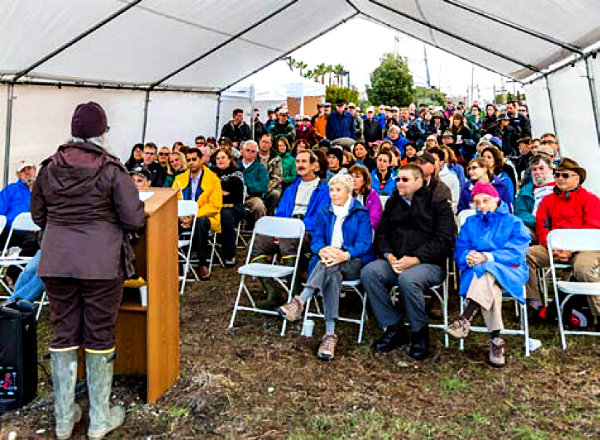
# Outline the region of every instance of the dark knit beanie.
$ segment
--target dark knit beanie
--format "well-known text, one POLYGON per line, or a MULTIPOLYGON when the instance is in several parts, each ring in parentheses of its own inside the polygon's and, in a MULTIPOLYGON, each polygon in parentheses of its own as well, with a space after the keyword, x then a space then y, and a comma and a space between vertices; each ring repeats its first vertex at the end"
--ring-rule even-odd
POLYGON ((75 109, 72 120, 71 132, 73 137, 87 139, 103 135, 107 130, 107 120, 106 115, 103 109, 98 103, 92 102, 79 104, 75 109))
POLYGON ((343 162, 343 150, 339 148, 335 147, 333 147, 328 150, 327 155, 333 155, 338 159, 340 167, 342 166, 343 162))

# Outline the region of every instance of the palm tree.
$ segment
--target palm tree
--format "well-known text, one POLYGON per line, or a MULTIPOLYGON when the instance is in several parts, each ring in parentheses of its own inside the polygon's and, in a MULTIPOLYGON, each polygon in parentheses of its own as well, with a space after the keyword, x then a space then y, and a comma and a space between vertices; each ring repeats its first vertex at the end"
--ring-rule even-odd
POLYGON ((343 79, 342 80, 342 75, 345 70, 345 68, 343 65, 339 64, 338 64, 334 66, 334 73, 337 83, 338 86, 341 87, 343 79))
POLYGON ((334 73, 334 69, 332 65, 327 65, 326 68, 326 72, 328 75, 329 81, 329 85, 331 85, 332 81, 332 74, 334 73))
POLYGON ((287 63, 289 68, 293 71, 293 69, 295 66, 297 61, 292 57, 291 56, 289 57, 283 58, 285 59, 287 63))
POLYGON ((321 77, 321 81, 320 79, 321 84, 325 84, 325 75, 327 72, 327 66, 323 63, 321 63, 316 66, 316 71, 315 73, 321 77))
POLYGON ((303 70, 307 68, 308 66, 305 62, 301 61, 297 61, 299 62, 296 62, 296 66, 295 67, 299 69, 299 72, 302 77, 303 75, 303 70))
POLYGON ((307 70, 302 76, 306 78, 311 79, 315 76, 313 70, 307 70))

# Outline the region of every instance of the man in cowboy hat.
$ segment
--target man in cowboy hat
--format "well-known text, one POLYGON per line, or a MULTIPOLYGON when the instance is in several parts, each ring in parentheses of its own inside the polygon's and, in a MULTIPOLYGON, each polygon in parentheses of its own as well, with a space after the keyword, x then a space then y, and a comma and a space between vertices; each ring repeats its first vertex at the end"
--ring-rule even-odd
MULTIPOLYGON (((600 198, 581 187, 586 178, 586 170, 575 161, 565 157, 556 167, 554 173, 556 185, 553 193, 546 196, 542 201, 536 215, 536 230, 540 245, 531 246, 526 257, 529 268, 529 280, 526 287, 527 291, 527 297, 531 306, 535 309, 540 307, 537 269, 550 266, 547 245, 547 234, 554 229, 600 229, 600 198)), ((600 252, 581 252, 573 253, 568 251, 554 250, 554 258, 556 262, 572 264, 576 280, 583 282, 600 282, 600 276, 595 268, 600 265, 600 252)), ((589 296, 588 300, 593 314, 598 318, 600 314, 600 297, 589 296)))

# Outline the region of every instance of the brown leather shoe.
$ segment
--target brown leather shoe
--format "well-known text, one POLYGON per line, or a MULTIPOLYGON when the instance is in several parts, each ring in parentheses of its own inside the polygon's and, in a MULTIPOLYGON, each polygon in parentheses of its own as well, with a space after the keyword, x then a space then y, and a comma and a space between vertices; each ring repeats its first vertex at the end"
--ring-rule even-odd
POLYGON ((201 280, 206 281, 210 279, 210 273, 207 265, 201 265, 199 266, 198 267, 198 272, 197 270, 198 276, 201 280))
POLYGON ((335 347, 339 338, 334 334, 325 334, 319 347, 317 355, 319 359, 326 361, 333 360, 335 351, 335 347))

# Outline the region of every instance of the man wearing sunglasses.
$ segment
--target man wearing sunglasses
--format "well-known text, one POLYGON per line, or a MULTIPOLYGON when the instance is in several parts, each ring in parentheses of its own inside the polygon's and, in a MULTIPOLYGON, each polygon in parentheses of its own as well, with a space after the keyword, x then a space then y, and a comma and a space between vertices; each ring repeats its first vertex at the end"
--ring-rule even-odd
POLYGON ((376 318, 384 331, 383 336, 374 343, 373 349, 378 352, 387 352, 410 343, 409 357, 423 361, 429 354, 428 316, 426 311, 424 293, 431 287, 441 284, 445 277, 446 260, 451 256, 454 243, 454 216, 449 201, 426 188, 424 173, 418 164, 406 164, 401 167, 397 176, 397 189, 386 203, 385 209, 374 239, 374 247, 380 258, 366 265, 361 272, 361 280, 376 318), (397 285, 410 326, 411 336, 407 335, 403 315, 397 310, 389 296, 389 290, 397 285))
MULTIPOLYGON (((547 236, 551 229, 600 229, 600 198, 579 186, 586 180, 586 170, 578 165, 576 161, 565 157, 555 168, 554 175, 556 186, 552 194, 547 195, 542 201, 536 215, 536 230, 540 245, 531 246, 526 257, 529 268, 529 280, 527 284, 527 296, 530 306, 534 309, 540 308, 540 298, 537 272, 539 268, 546 268, 550 266, 549 256, 547 248, 547 236)), ((573 253, 568 251, 554 250, 554 258, 556 262, 572 264, 575 277, 579 282, 600 282, 600 277, 597 269, 600 264, 600 252, 579 252, 573 253)), ((600 316, 600 297, 589 296, 588 300, 594 316, 600 316)))

